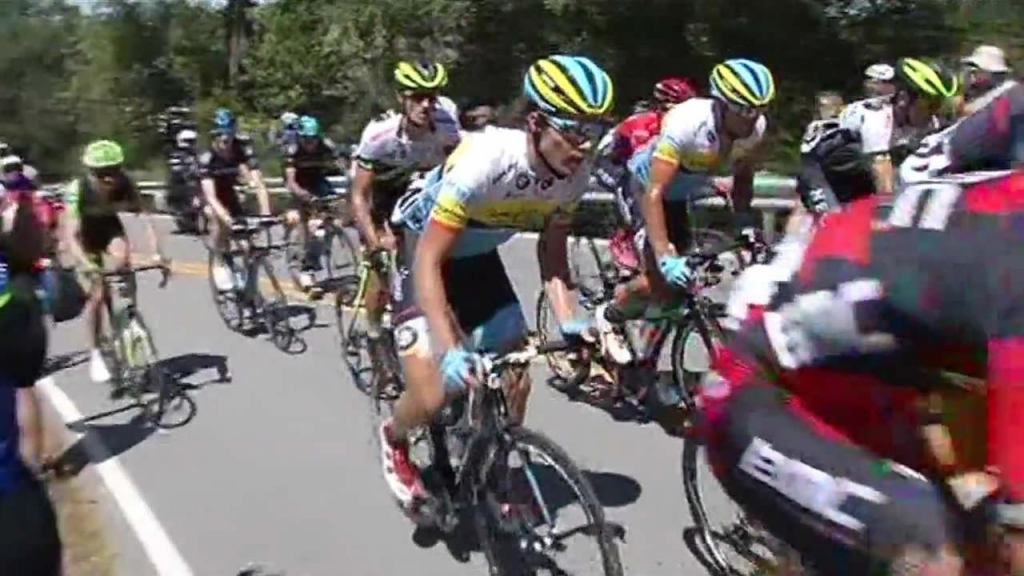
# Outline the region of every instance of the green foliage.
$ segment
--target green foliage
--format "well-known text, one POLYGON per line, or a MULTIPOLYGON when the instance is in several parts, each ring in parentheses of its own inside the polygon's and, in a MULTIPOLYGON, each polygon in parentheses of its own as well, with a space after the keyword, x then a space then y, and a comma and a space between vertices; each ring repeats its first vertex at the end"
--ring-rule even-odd
POLYGON ((157 165, 163 143, 153 123, 167 105, 188 104, 194 108, 201 133, 206 133, 214 108, 226 105, 234 109, 266 159, 273 155, 268 139, 275 119, 285 109, 317 115, 333 137, 343 142, 356 139, 368 118, 395 104, 391 72, 398 59, 431 58, 451 66, 449 95, 460 102, 484 98, 503 106, 512 103, 521 89, 522 72, 533 58, 556 52, 585 53, 606 67, 616 82, 617 108, 624 114, 636 100, 649 97, 652 83, 665 75, 688 75, 704 83, 709 67, 724 57, 743 56, 763 60, 776 74, 779 99, 773 110, 774 167, 790 166, 796 157, 795 142, 811 113, 813 93, 836 88, 852 99, 860 89, 860 72, 871 62, 906 55, 940 55, 955 58, 981 41, 1003 45, 1014 59, 1024 57, 1022 0, 728 0, 713 3, 696 0, 514 0, 271 0, 255 3, 250 0, 103 0, 86 14, 72 0, 3 0, 0 4, 0 30, 6 45, 1 53, 0 136, 54 178, 75 170, 81 145, 97 137, 116 138, 124 144, 132 166, 141 169, 157 165))

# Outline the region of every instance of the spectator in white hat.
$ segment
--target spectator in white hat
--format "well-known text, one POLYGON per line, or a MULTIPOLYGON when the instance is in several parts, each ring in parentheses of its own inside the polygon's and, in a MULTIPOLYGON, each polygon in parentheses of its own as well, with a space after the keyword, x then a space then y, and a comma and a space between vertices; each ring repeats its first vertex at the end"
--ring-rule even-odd
POLYGON ((868 66, 865 70, 864 86, 868 97, 871 98, 890 95, 895 93, 896 87, 893 81, 895 76, 895 70, 891 64, 880 62, 868 66))
POLYGON ((986 45, 980 45, 973 51, 971 55, 960 60, 963 66, 965 82, 965 89, 964 96, 966 103, 964 112, 968 114, 982 107, 993 98, 1012 86, 1015 82, 1009 78, 1011 70, 1007 64, 1004 51, 996 46, 986 45))

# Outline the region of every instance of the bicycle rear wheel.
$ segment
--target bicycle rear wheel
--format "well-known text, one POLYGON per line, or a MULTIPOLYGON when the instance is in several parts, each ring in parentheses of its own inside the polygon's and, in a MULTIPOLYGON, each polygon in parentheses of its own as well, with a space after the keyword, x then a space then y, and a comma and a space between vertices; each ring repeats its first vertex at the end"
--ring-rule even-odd
POLYGON ((588 480, 564 450, 543 434, 520 427, 507 428, 499 441, 482 449, 495 451, 495 459, 483 458, 484 462, 494 462, 482 475, 485 480, 473 496, 475 526, 492 575, 516 576, 531 573, 541 567, 554 574, 567 573, 603 574, 613 576, 624 574, 616 539, 616 530, 606 521, 603 508, 588 480), (563 551, 570 539, 592 538, 598 553, 578 562, 583 566, 563 571, 550 554, 563 551), (567 512, 566 494, 578 502, 584 524, 565 528, 562 519, 576 515, 567 512), (566 486, 547 490, 555 478, 560 478, 566 486), (543 467, 526 453, 547 461, 543 467), (509 456, 521 466, 509 465, 509 456))
POLYGON ((261 257, 259 265, 252 267, 252 272, 257 277, 249 279, 247 287, 250 291, 268 334, 276 347, 280 350, 287 353, 296 353, 304 350, 304 343, 298 335, 291 323, 291 311, 282 287, 275 274, 271 264, 265 257, 261 257), (268 289, 264 291, 261 276, 266 276, 268 289), (298 344, 299 350, 292 349, 298 344))
POLYGON ((156 426, 165 430, 180 427, 191 421, 196 411, 196 405, 186 392, 164 372, 160 364, 160 358, 151 334, 141 315, 135 315, 126 330, 138 337, 132 339, 134 350, 131 355, 132 370, 136 373, 138 379, 134 384, 140 392, 155 396, 143 402, 141 393, 138 399, 147 418, 156 426))

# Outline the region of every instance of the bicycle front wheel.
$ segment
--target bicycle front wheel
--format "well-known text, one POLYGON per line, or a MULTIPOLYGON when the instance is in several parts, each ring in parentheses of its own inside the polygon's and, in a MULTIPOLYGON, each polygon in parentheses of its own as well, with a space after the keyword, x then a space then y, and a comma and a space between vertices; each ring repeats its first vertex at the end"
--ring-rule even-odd
POLYGON ((724 341, 724 332, 716 318, 703 310, 691 317, 690 321, 676 330, 672 343, 671 356, 671 365, 674 382, 679 387, 685 407, 691 411, 695 409, 697 397, 714 360, 715 351, 724 341))
POLYGON ((493 462, 483 476, 485 481, 474 496, 474 518, 480 541, 492 574, 515 576, 534 573, 538 568, 547 573, 622 575, 623 569, 616 540, 616 530, 606 521, 603 508, 588 479, 562 448, 542 434, 522 427, 507 428, 492 448, 496 457, 484 460, 493 462))

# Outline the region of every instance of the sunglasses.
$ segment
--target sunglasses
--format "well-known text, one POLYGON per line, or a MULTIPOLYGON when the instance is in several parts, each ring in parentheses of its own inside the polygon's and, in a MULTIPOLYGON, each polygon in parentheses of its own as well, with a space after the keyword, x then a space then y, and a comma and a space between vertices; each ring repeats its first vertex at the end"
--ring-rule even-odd
POLYGON ((423 102, 425 101, 436 102, 438 96, 438 92, 414 91, 407 91, 402 93, 403 98, 411 100, 415 102, 423 102))
POLYGON ((121 169, 117 167, 106 167, 104 168, 100 168, 92 169, 91 172, 96 178, 103 179, 111 179, 117 176, 121 171, 121 169))
POLYGON ((734 114, 748 120, 754 119, 761 115, 764 109, 759 107, 750 107, 737 104, 730 102, 725 102, 727 109, 734 114))
POLYGON ((572 120, 550 116, 544 116, 548 125, 569 143, 575 146, 582 146, 586 144, 599 141, 606 131, 608 126, 605 123, 597 121, 580 121, 572 120))

